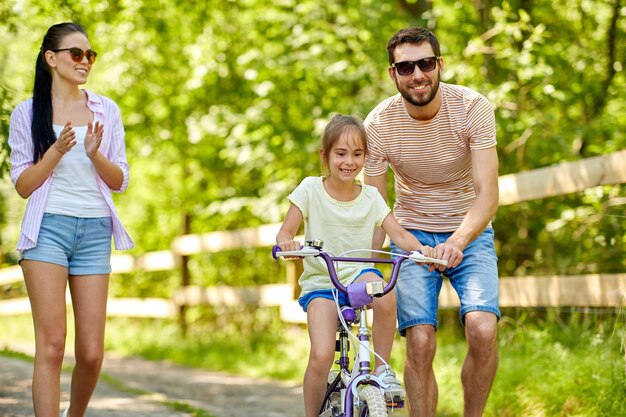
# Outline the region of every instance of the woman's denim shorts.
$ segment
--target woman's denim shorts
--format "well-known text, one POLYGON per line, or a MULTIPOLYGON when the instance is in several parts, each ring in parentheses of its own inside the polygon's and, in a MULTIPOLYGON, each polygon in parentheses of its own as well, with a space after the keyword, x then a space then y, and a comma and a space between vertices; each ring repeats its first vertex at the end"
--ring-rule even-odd
POLYGON ((32 260, 51 263, 67 267, 69 275, 87 275, 108 274, 112 271, 110 262, 111 254, 112 226, 112 217, 84 218, 54 214, 44 213, 36 246, 21 253, 20 260, 32 260))
MULTIPOLYGON (((494 243, 494 231, 489 227, 465 248, 462 263, 456 267, 445 269, 442 274, 438 271, 429 272, 428 267, 411 262, 402 262, 396 287, 398 318, 398 327, 401 335, 405 334, 406 329, 413 326, 426 324, 438 327, 437 313, 438 305, 438 297, 441 289, 444 275, 448 279, 460 298, 460 319, 463 324, 465 314, 472 311, 483 311, 492 313, 500 319, 499 302, 499 287, 497 261, 494 243)), ((424 245, 433 247, 446 241, 453 233, 432 233, 415 230, 408 230, 424 245)), ((392 241, 391 246, 393 252, 400 251, 392 241)))

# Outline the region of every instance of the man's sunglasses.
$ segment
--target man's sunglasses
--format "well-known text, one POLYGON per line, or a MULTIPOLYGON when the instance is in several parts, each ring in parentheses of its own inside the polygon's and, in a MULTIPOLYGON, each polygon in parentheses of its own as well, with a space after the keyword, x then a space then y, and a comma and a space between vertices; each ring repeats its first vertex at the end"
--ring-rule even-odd
POLYGON ((436 68, 437 62, 440 57, 435 56, 413 61, 407 61, 392 63, 391 66, 396 69, 398 74, 402 76, 407 76, 413 74, 416 66, 423 72, 428 72, 432 71, 436 68))
POLYGON ((55 52, 68 51, 71 57, 74 62, 78 63, 82 62, 83 58, 86 57, 90 65, 95 62, 97 55, 95 51, 90 49, 85 51, 77 47, 70 47, 72 48, 55 49, 50 51, 55 52))

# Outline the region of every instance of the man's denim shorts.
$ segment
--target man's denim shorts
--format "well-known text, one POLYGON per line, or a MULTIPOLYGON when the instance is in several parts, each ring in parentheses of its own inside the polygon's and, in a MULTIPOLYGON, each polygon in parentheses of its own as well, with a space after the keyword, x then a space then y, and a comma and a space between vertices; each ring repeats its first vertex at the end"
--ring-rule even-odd
MULTIPOLYGON (((494 232, 490 226, 465 248, 463 261, 457 267, 444 270, 443 274, 438 271, 428 272, 428 267, 407 261, 403 262, 395 289, 397 298, 398 322, 399 333, 404 336, 407 328, 417 325, 433 325, 437 330, 438 324, 437 316, 438 302, 438 296, 442 286, 443 276, 447 277, 459 296, 460 302, 460 319, 463 324, 465 314, 472 311, 485 311, 495 314, 499 321, 500 317, 498 298, 499 289, 497 261, 494 243, 494 232)), ((422 244, 433 247, 447 240, 453 233, 432 233, 415 230, 409 230, 422 244)), ((391 246, 393 252, 401 251, 392 241, 391 246)))
MULTIPOLYGON (((333 293, 334 289, 323 289, 309 292, 299 298, 298 301, 299 304, 303 309, 306 313, 309 303, 315 298, 324 298, 334 300, 333 293)), ((338 290, 336 290, 338 294, 338 299, 340 306, 350 306, 348 295, 338 290)), ((366 273, 371 272, 377 274, 382 280, 383 276, 382 274, 378 269, 374 268, 364 268, 355 279, 355 281, 361 276, 366 273)))
POLYGON ((21 252, 20 260, 32 260, 57 264, 68 268, 69 275, 87 275, 108 274, 112 271, 110 262, 111 254, 112 224, 112 217, 88 218, 81 218, 63 215, 44 213, 36 247, 21 252))

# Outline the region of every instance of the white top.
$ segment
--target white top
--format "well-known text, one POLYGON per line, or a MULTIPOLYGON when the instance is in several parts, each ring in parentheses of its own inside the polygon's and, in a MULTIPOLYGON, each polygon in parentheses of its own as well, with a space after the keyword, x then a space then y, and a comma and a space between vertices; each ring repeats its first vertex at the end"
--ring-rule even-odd
MULTIPOLYGON (((307 177, 301 183, 287 198, 302 211, 305 224, 305 240, 319 239, 324 241, 323 250, 337 256, 341 255, 346 251, 354 249, 371 249, 373 236, 375 227, 379 227, 391 211, 376 188, 368 185, 361 185, 361 193, 353 201, 338 201, 327 193, 323 185, 323 177, 307 177)), ((325 262, 320 257, 308 257, 304 259, 304 271, 299 281, 303 294, 316 290, 333 288, 325 262)), ((351 283, 365 267, 372 267, 372 264, 339 262, 335 265, 340 281, 345 285, 351 283)), ((347 253, 346 257, 374 257, 370 251, 347 253)))
MULTIPOLYGON (((52 180, 50 192, 43 212, 84 218, 107 217, 111 216, 110 210, 98 186, 97 179, 98 175, 93 164, 85 152, 84 143, 87 130, 87 126, 74 127, 76 142, 72 149, 63 156, 52 172, 52 180)), ((65 126, 59 125, 53 125, 55 136, 59 136, 65 126)))

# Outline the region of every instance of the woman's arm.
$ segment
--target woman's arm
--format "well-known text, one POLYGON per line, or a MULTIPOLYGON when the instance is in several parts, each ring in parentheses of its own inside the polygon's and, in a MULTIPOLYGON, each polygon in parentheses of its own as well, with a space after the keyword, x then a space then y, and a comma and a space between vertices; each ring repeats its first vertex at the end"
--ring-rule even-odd
MULTIPOLYGON (((15 189, 22 198, 27 198, 37 189, 41 186, 50 175, 65 153, 69 152, 76 143, 75 134, 69 121, 63 129, 55 143, 46 151, 41 159, 35 163, 32 163, 20 173, 15 182, 15 189)), ((12 160, 25 159, 23 154, 21 158, 17 155, 18 151, 16 146, 16 150, 12 148, 12 152, 15 151, 16 155, 12 155, 12 160)), ((29 160, 32 161, 32 155, 29 160)))

